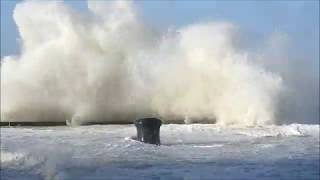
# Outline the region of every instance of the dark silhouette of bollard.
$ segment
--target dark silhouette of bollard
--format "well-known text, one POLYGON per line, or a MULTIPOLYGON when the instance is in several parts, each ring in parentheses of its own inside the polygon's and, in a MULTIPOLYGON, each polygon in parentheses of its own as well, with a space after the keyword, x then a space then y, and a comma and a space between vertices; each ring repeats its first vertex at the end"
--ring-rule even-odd
POLYGON ((137 129, 137 137, 136 137, 138 141, 146 143, 160 145, 160 127, 162 123, 160 119, 154 118, 145 118, 136 120, 135 121, 134 123, 137 129))

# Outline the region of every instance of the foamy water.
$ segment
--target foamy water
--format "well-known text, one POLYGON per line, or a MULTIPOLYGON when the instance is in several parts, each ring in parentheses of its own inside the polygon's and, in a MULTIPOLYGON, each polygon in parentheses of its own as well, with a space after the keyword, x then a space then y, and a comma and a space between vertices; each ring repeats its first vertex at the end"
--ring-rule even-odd
POLYGON ((269 126, 248 128, 242 127, 227 127, 214 124, 166 124, 161 127, 161 146, 156 146, 135 141, 129 138, 137 134, 134 125, 101 125, 70 127, 39 127, 1 128, 1 179, 100 179, 106 177, 110 179, 150 179, 154 178, 175 179, 211 179, 217 177, 223 179, 319 179, 319 125, 296 124, 280 126, 269 126))

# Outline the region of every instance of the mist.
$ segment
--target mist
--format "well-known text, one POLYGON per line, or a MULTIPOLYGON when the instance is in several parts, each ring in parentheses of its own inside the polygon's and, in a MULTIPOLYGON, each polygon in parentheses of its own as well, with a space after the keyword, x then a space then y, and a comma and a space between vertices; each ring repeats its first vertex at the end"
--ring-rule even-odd
POLYGON ((300 66, 288 50, 285 34, 276 34, 268 39, 260 49, 244 48, 238 26, 226 21, 215 21, 194 23, 168 31, 159 30, 146 24, 132 1, 88 1, 89 13, 81 13, 67 6, 61 1, 26 1, 16 5, 14 12, 14 19, 17 25, 21 40, 21 54, 4 57, 1 61, 1 121, 56 122, 70 121, 74 124, 86 124, 92 122, 131 122, 137 118, 152 116, 161 117, 166 123, 215 123, 223 125, 253 126, 299 122, 318 123, 319 117, 319 83, 313 73, 308 74, 308 67, 297 77, 300 66), (271 62, 290 60, 287 64, 275 64, 271 62))

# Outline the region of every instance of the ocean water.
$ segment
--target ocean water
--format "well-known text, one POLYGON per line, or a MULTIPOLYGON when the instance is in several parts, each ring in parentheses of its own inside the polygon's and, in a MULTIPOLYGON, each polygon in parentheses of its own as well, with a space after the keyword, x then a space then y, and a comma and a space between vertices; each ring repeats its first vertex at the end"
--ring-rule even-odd
POLYGON ((319 179, 319 125, 308 125, 296 124, 281 126, 271 126, 251 128, 233 127, 226 127, 215 125, 194 124, 190 125, 176 125, 170 124, 161 126, 161 137, 162 145, 158 146, 141 143, 130 139, 130 137, 135 135, 136 131, 134 125, 100 125, 73 127, 31 127, 1 128, 1 179, 120 179, 258 179, 319 179))

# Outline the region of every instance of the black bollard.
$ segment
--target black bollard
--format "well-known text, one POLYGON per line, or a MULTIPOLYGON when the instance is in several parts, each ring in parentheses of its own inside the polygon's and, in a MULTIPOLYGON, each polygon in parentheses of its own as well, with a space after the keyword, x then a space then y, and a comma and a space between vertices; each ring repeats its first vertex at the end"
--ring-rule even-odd
POLYGON ((145 118, 136 120, 135 121, 134 123, 137 129, 137 140, 141 142, 152 144, 160 145, 160 127, 162 123, 160 119, 154 118, 145 118))

